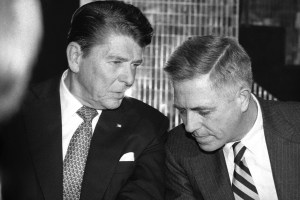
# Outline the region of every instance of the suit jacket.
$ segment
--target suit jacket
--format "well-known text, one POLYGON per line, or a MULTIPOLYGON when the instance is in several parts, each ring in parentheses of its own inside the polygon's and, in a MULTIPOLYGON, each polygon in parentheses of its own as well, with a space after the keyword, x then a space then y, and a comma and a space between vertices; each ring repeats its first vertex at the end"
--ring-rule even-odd
MULTIPOLYGON (((171 131, 166 146, 166 162, 167 168, 166 173, 167 189, 166 200, 190 200, 195 199, 199 200, 203 199, 208 200, 234 200, 227 168, 222 148, 213 152, 206 152, 202 151, 194 139, 189 134, 185 132, 184 125, 180 125, 171 131)), ((291 200, 300 199, 300 103, 267 101, 259 99, 263 116, 263 125, 273 176, 278 197, 279 200, 291 200)))
MULTIPOLYGON (((164 191, 164 144, 169 123, 167 118, 153 108, 133 98, 125 98, 119 108, 114 110, 103 110, 93 134, 81 189, 81 200, 141 199, 163 199, 164 191), (134 152, 135 162, 119 162, 122 155, 129 152, 134 152)), ((12 121, 13 125, 8 126, 4 129, 6 133, 1 133, 1 160, 2 192, 3 200, 9 199, 56 200, 62 200, 63 186, 62 128, 61 121, 61 112, 59 92, 59 77, 33 88, 26 99, 19 114, 12 121)))

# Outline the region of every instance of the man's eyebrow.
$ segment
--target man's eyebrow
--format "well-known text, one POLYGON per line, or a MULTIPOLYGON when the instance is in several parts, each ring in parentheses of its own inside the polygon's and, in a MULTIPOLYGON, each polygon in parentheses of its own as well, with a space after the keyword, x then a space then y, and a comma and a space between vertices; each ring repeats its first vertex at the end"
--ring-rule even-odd
POLYGON ((178 109, 183 109, 183 108, 177 105, 173 104, 173 106, 174 108, 180 110, 178 109))
MULTIPOLYGON (((128 59, 120 56, 116 56, 113 55, 106 57, 110 60, 115 60, 122 61, 125 62, 130 60, 128 59)), ((132 61, 132 63, 136 63, 140 64, 143 63, 143 60, 141 59, 137 60, 132 61)))
POLYGON ((215 107, 201 106, 203 107, 196 107, 190 108, 190 110, 197 111, 210 110, 215 110, 215 107))
POLYGON ((137 64, 142 64, 143 62, 143 60, 141 59, 139 60, 135 60, 131 62, 137 64))
POLYGON ((189 108, 184 108, 174 104, 173 107, 180 110, 181 109, 187 109, 195 111, 208 110, 213 110, 216 108, 212 107, 204 106, 200 106, 189 108))
POLYGON ((122 61, 128 61, 128 59, 120 56, 116 56, 112 55, 107 57, 108 59, 112 59, 122 61))

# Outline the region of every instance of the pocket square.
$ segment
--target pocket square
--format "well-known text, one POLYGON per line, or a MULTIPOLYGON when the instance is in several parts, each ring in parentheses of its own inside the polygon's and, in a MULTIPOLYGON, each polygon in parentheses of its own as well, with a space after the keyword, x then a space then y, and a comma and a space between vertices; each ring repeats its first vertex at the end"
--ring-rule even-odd
POLYGON ((134 152, 130 152, 126 153, 121 157, 119 161, 121 162, 124 161, 134 161, 134 152))

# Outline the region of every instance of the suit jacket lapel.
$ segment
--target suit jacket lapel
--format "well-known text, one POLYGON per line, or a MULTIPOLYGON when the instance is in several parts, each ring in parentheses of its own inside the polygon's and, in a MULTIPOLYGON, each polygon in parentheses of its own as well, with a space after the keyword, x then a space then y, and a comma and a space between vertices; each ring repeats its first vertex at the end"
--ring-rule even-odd
MULTIPOLYGON (((121 107, 115 110, 104 110, 101 115, 98 122, 95 130, 93 136, 86 165, 84 177, 82 185, 81 194, 81 199, 87 199, 91 200, 96 199, 102 199, 102 198, 111 179, 114 172, 114 167, 118 164, 119 160, 122 155, 124 147, 126 144, 126 139, 131 132, 130 128, 126 127, 125 121, 125 117, 129 118, 129 116, 124 114, 130 112, 125 109, 124 105, 126 100, 124 99, 121 107)), ((130 115, 131 120, 135 120, 132 115, 130 115)))
POLYGON ((195 177, 197 183, 202 194, 205 199, 217 199, 230 200, 234 200, 230 182, 227 168, 222 150, 221 149, 214 152, 208 153, 204 152, 195 158, 192 159, 191 164, 191 168, 196 176, 195 177))
POLYGON ((36 170, 37 177, 46 200, 62 199, 62 160, 62 139, 61 118, 61 114, 59 94, 58 86, 59 80, 55 80, 55 84, 52 83, 49 85, 50 91, 46 91, 44 94, 49 94, 49 96, 45 96, 41 95, 37 101, 25 106, 24 110, 25 120, 26 120, 29 146, 33 161, 33 164, 36 170))
POLYGON ((293 135, 296 133, 293 127, 291 126, 277 109, 273 107, 271 109, 268 104, 261 102, 263 114, 265 136, 272 170, 274 180, 278 198, 279 200, 290 199, 294 199, 292 195, 297 194, 298 188, 294 187, 291 185, 300 182, 299 172, 294 170, 300 168, 299 160, 298 156, 300 151, 299 144, 293 141, 293 135))

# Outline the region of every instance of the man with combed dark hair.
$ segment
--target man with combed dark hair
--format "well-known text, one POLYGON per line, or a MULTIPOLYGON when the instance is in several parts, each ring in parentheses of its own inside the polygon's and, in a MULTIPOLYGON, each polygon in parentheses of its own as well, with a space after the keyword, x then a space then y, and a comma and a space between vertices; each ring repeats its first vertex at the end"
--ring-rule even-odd
POLYGON ((138 8, 120 1, 96 1, 83 6, 74 12, 68 37, 68 43, 66 52, 69 68, 61 75, 31 88, 27 96, 15 123, 13 136, 4 140, 2 161, 3 185, 3 199, 66 200, 132 199, 141 200, 163 199, 164 193, 164 142, 169 122, 165 116, 153 108, 135 99, 125 96, 125 92, 134 82, 137 67, 143 62, 143 50, 151 41, 153 29, 147 19, 138 8))
POLYGON ((197 36, 188 39, 175 50, 170 57, 165 67, 174 88, 174 105, 178 110, 184 123, 171 130, 166 146, 166 184, 167 188, 166 199, 170 200, 197 199, 214 200, 218 199, 227 200, 241 199, 282 200, 300 199, 300 192, 299 188, 300 178, 300 104, 295 102, 289 102, 269 101, 261 99, 251 93, 252 79, 251 61, 246 52, 235 39, 228 37, 206 36, 197 36))

